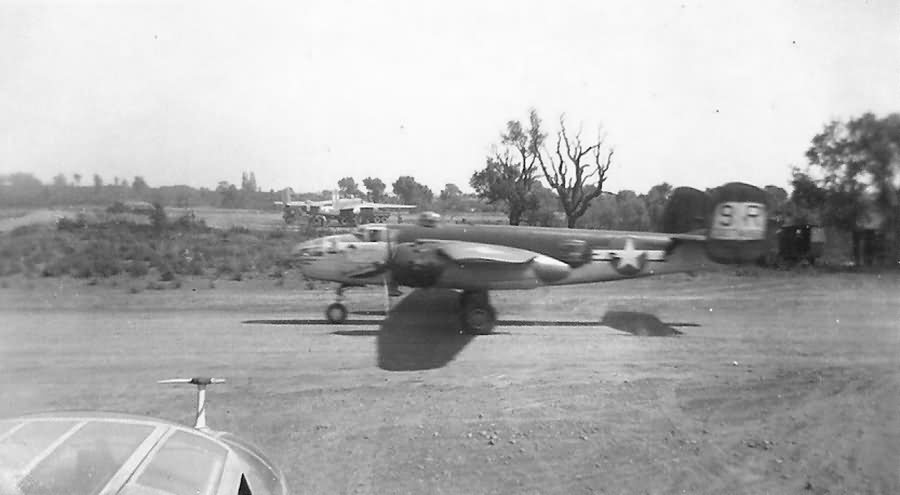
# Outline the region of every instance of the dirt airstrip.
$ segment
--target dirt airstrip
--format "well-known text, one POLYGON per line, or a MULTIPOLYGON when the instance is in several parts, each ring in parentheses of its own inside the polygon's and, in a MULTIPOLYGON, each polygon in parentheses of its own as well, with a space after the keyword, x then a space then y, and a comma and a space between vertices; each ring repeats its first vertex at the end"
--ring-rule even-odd
POLYGON ((124 278, 117 287, 63 279, 4 279, 0 302, 0 417, 51 409, 100 409, 152 415, 189 423, 194 399, 192 390, 156 385, 156 379, 196 375, 224 376, 229 381, 210 392, 210 425, 232 431, 261 446, 283 469, 294 493, 578 494, 583 493, 874 493, 900 493, 900 280, 899 275, 757 272, 738 277, 733 270, 690 277, 683 275, 587 286, 498 293, 493 298, 503 321, 495 335, 474 337, 456 333, 455 295, 444 291, 410 291, 384 319, 380 289, 350 291, 351 322, 341 326, 324 325, 321 313, 331 296, 326 290, 305 290, 301 280, 232 282, 187 281, 178 289, 131 293, 124 278), (634 336, 624 312, 651 314, 684 333, 673 337, 634 336))

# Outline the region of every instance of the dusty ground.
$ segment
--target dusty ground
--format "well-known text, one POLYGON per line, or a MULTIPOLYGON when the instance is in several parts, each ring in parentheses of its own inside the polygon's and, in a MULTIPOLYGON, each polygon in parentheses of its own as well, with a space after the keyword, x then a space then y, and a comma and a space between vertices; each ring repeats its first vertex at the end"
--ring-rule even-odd
POLYGON ((10 280, 0 292, 0 416, 50 409, 99 408, 190 421, 193 391, 153 384, 158 378, 204 374, 229 378, 211 394, 211 425, 236 432, 261 446, 282 466, 295 493, 748 493, 900 493, 900 277, 896 275, 769 274, 738 277, 728 272, 498 294, 493 299, 506 323, 496 335, 472 338, 455 333, 454 296, 445 292, 412 292, 381 325, 374 313, 381 305, 380 290, 350 292, 353 324, 337 327, 320 322, 329 293, 303 290, 299 280, 233 283, 196 281, 176 290, 130 293, 123 287, 85 286, 82 281, 10 280), (644 311, 681 326, 681 337, 638 337, 594 323, 610 310, 644 311))

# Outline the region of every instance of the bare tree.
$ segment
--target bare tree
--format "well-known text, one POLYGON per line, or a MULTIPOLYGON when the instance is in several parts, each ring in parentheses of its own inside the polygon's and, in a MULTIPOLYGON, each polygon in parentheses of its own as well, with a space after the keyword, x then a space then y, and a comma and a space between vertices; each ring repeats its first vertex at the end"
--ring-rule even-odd
POLYGON ((557 133, 557 141, 555 149, 555 156, 546 151, 537 154, 537 158, 546 179, 551 188, 555 190, 567 219, 567 228, 574 228, 577 221, 588 209, 591 201, 601 195, 614 152, 610 147, 605 154, 602 150, 604 139, 601 133, 595 142, 587 146, 582 142, 580 130, 573 138, 569 137, 565 125, 565 118, 563 114, 560 118, 560 129, 557 133))

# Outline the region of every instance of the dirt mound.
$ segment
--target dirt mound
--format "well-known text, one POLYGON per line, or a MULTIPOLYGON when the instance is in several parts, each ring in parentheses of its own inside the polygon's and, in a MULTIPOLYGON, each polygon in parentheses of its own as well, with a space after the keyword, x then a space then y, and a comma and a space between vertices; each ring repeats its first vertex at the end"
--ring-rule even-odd
POLYGON ((601 324, 618 330, 641 336, 668 336, 681 335, 681 332, 664 323, 654 315, 640 312, 620 311, 608 311, 601 320, 601 324))

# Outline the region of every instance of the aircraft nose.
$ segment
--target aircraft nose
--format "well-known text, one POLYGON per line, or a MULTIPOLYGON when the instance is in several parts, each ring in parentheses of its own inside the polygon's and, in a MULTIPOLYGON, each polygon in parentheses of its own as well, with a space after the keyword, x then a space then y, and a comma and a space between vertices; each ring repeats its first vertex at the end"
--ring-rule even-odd
POLYGON ((306 265, 323 255, 322 241, 319 238, 314 240, 306 241, 295 246, 292 250, 291 254, 294 261, 301 265, 306 265))

